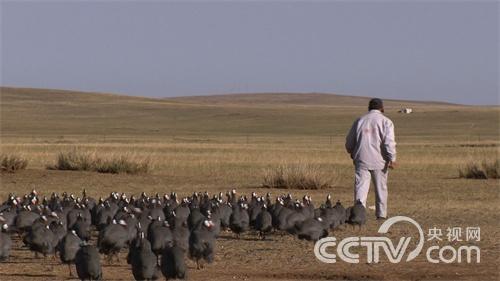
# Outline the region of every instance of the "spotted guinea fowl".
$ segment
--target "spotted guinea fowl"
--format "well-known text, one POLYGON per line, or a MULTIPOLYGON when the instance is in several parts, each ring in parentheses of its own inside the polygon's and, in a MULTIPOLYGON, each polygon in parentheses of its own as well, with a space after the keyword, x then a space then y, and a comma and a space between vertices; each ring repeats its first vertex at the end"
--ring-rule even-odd
POLYGON ((151 248, 153 252, 158 259, 161 254, 167 247, 171 247, 173 244, 173 236, 170 227, 169 223, 166 221, 162 221, 159 217, 157 220, 149 225, 148 235, 148 239, 151 244, 151 248))
POLYGON ((349 218, 347 222, 353 226, 354 228, 354 225, 358 225, 361 230, 361 226, 365 224, 366 222, 366 210, 364 206, 360 200, 357 200, 355 204, 350 209, 349 218))
POLYGON ((136 239, 131 243, 128 256, 127 257, 127 261, 132 267, 132 273, 136 281, 137 280, 155 280, 159 278, 159 269, 157 263, 157 259, 156 255, 152 251, 150 242, 145 238, 144 232, 140 232, 136 239))
POLYGON ((34 222, 39 218, 40 218, 40 214, 34 210, 32 210, 31 206, 24 206, 23 208, 18 214, 15 219, 14 223, 17 230, 20 234, 30 230, 34 222))
POLYGON ((249 230, 249 215, 247 211, 248 207, 248 205, 244 202, 240 202, 240 203, 233 207, 232 215, 231 213, 230 220, 230 228, 237 236, 239 239, 240 234, 249 230))
POLYGON ((99 248, 99 252, 104 254, 108 256, 108 262, 112 262, 112 256, 115 255, 119 261, 118 252, 127 245, 129 236, 127 226, 125 221, 121 220, 118 222, 114 221, 109 225, 102 229, 99 233, 98 240, 97 244, 99 248))
POLYGON ((172 279, 187 279, 187 267, 185 261, 185 252, 182 248, 177 245, 172 246, 174 247, 167 247, 162 254, 161 263, 161 270, 163 274, 167 280, 172 279))
POLYGON ((214 258, 215 244, 215 235, 212 230, 213 222, 209 220, 205 220, 205 221, 192 231, 190 236, 189 243, 189 249, 190 257, 195 260, 197 265, 197 269, 200 269, 200 260, 204 260, 208 263, 212 263, 214 258))
POLYGON ((91 227, 91 222, 90 220, 86 220, 81 213, 79 213, 75 221, 70 229, 75 231, 78 236, 81 239, 86 241, 90 240, 91 236, 91 232, 90 225, 91 227))
POLYGON ((24 243, 28 246, 31 251, 35 252, 35 256, 40 252, 45 258, 49 254, 54 254, 55 248, 57 245, 57 240, 53 232, 50 230, 49 225, 44 224, 41 222, 39 223, 35 223, 23 240, 24 243))
POLYGON ((270 213, 267 208, 267 204, 263 204, 262 208, 255 221, 255 229, 259 232, 259 236, 264 240, 266 234, 270 233, 273 227, 272 224, 272 217, 270 213))
POLYGON ((75 257, 75 264, 78 276, 82 280, 102 280, 102 270, 100 261, 100 257, 96 247, 87 243, 83 241, 75 257))
POLYGON ((0 261, 6 260, 9 256, 12 245, 12 241, 10 236, 7 232, 8 228, 8 225, 4 223, 1 227, 0 238, 0 261))
POLYGON ((185 252, 189 250, 189 245, 190 237, 191 233, 188 227, 187 221, 186 221, 181 218, 174 216, 173 220, 172 221, 172 234, 174 245, 178 246, 180 248, 185 252))
POLYGON ((297 228, 296 233, 299 239, 304 239, 310 241, 317 241, 322 238, 328 236, 328 232, 329 224, 324 222, 322 218, 318 217, 319 218, 311 218, 299 223, 296 227, 297 228))
POLYGON ((82 241, 74 230, 67 233, 60 242, 58 246, 60 255, 61 262, 68 265, 69 273, 70 277, 74 276, 71 270, 71 263, 74 263, 76 254, 80 248, 82 241))

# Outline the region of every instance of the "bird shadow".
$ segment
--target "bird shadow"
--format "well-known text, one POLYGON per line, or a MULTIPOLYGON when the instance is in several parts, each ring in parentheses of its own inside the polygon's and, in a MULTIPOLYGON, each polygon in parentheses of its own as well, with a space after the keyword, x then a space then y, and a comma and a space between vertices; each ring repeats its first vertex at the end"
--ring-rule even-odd
POLYGON ((118 268, 123 267, 127 267, 127 265, 122 264, 118 263, 108 264, 109 263, 105 263, 104 262, 103 267, 118 268))
POLYGON ((254 237, 241 237, 227 236, 219 236, 219 239, 225 240, 250 241, 274 241, 271 239, 266 239, 264 240, 260 238, 254 237))
POLYGON ((0 276, 20 277, 55 277, 58 275, 52 274, 39 274, 21 273, 0 273, 0 276))
POLYGON ((23 259, 26 261, 15 260, 17 261, 3 261, 2 264, 29 264, 36 263, 30 260, 32 259, 23 259))

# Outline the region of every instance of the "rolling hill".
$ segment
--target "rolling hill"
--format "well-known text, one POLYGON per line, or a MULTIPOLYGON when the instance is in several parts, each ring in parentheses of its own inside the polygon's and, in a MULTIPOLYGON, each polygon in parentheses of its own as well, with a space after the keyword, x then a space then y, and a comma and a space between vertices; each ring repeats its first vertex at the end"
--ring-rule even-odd
MULTIPOLYGON (((169 136, 192 135, 209 135, 216 136, 239 135, 269 135, 292 136, 328 135, 343 135, 355 118, 365 112, 368 98, 360 97, 341 96, 329 94, 289 94, 285 93, 221 95, 156 99, 103 93, 92 93, 58 90, 1 87, 0 96, 1 133, 3 138, 10 136, 35 136, 94 135, 148 137, 160 138, 169 136)), ((416 135, 423 136, 448 132, 458 135, 478 134, 495 136, 498 108, 491 108, 453 105, 442 103, 434 103, 386 100, 386 114, 396 122, 399 135, 416 135), (414 114, 406 115, 396 113, 403 106, 410 106, 416 109, 414 114)))
MULTIPOLYGON (((370 98, 366 97, 342 95, 323 93, 243 93, 239 94, 210 95, 202 96, 192 96, 168 98, 166 99, 188 103, 218 105, 244 105, 248 106, 279 105, 313 106, 330 107, 357 106, 366 106, 370 98)), ((391 107, 422 106, 452 106, 456 104, 441 102, 417 101, 404 100, 385 100, 385 105, 391 107)))

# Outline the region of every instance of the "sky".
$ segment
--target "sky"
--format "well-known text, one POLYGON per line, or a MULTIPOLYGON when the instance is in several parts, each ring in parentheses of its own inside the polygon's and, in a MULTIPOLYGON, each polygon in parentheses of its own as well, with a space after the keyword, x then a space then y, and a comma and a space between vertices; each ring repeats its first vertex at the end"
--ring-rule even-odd
POLYGON ((1 1, 0 85, 7 86, 65 89, 119 93, 130 95, 159 97, 237 93, 275 92, 317 92, 400 99, 445 101, 466 104, 499 105, 499 23, 500 1, 332 1, 178 1, 1 1))

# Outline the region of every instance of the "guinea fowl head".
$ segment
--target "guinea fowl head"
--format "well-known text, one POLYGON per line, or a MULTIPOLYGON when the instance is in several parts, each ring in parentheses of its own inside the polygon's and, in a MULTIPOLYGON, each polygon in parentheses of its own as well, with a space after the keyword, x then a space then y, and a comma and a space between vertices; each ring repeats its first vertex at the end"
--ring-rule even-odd
POLYGON ((203 223, 206 228, 211 229, 215 224, 210 220, 204 220, 204 223, 203 223))

